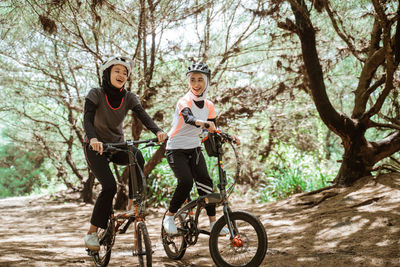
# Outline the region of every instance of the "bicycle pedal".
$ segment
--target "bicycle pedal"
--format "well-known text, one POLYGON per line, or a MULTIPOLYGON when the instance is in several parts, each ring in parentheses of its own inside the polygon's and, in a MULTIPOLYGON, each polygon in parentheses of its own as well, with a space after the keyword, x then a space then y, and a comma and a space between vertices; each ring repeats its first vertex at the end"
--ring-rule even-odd
POLYGON ((146 253, 145 251, 143 252, 137 252, 133 251, 132 254, 134 256, 141 256, 139 255, 143 256, 147 254, 146 253))
POLYGON ((86 250, 89 256, 93 256, 99 253, 97 252, 99 251, 93 251, 88 248, 86 248, 86 250))

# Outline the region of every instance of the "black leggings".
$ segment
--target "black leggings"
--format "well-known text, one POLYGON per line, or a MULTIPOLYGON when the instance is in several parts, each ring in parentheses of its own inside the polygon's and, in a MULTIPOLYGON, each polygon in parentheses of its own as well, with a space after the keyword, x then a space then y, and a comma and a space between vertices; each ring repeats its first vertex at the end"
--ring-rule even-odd
MULTIPOLYGON (((94 206, 91 219, 91 224, 104 229, 107 227, 107 221, 112 211, 113 198, 117 191, 117 187, 115 179, 108 162, 112 162, 121 165, 128 165, 129 161, 128 154, 125 152, 118 152, 112 155, 106 154, 101 155, 89 148, 89 144, 86 144, 84 148, 86 159, 90 169, 101 184, 102 188, 94 206)), ((133 147, 133 152, 141 169, 143 170, 144 164, 144 159, 142 153, 135 147, 133 147)), ((129 178, 129 198, 132 199, 133 195, 131 181, 129 178)), ((136 168, 136 176, 141 177, 140 171, 136 168)), ((141 179, 139 179, 138 184, 141 185, 141 179)))
MULTIPOLYGON (((213 183, 208 173, 206 163, 200 147, 192 149, 182 149, 166 150, 166 156, 167 160, 175 176, 178 180, 178 184, 176 188, 170 203, 169 210, 172 213, 176 213, 181 206, 190 195, 190 192, 193 186, 193 180, 195 180, 197 189, 200 196, 214 192, 213 191, 213 183)), ((216 213, 215 204, 206 205, 207 216, 215 216, 216 213)))

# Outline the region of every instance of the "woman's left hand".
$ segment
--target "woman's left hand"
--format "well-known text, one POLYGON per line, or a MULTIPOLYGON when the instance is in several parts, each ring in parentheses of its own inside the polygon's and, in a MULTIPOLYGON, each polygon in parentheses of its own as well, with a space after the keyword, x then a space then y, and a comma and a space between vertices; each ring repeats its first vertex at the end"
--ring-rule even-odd
POLYGON ((162 143, 166 141, 168 137, 167 133, 163 132, 164 131, 159 131, 158 133, 157 131, 157 136, 159 144, 160 143, 162 143))

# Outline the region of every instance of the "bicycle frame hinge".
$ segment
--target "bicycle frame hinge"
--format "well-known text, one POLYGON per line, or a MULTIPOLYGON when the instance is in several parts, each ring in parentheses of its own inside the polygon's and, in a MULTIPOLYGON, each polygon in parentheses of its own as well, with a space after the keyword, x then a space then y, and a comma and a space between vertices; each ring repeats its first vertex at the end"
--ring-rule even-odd
POLYGON ((210 195, 204 198, 205 203, 208 204, 213 204, 218 203, 222 201, 222 199, 220 195, 221 194, 213 193, 215 194, 210 194, 210 195))

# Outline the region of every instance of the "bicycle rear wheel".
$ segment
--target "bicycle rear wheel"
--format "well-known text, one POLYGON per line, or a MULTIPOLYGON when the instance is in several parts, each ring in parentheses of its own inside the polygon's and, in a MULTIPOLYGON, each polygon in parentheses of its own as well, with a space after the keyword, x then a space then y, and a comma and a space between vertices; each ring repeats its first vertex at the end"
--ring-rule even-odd
POLYGON ((151 267, 152 265, 152 250, 150 238, 148 233, 147 228, 144 222, 140 221, 137 225, 137 254, 139 261, 139 266, 144 267, 151 267))
MULTIPOLYGON (((177 260, 181 259, 184 255, 187 247, 187 244, 184 236, 182 232, 178 230, 178 234, 172 236, 168 235, 164 229, 164 228, 162 224, 161 233, 161 237, 164 249, 168 257, 172 259, 177 260)), ((183 229, 184 227, 184 218, 181 217, 183 216, 176 216, 175 219, 175 223, 178 229, 180 228, 183 229)), ((166 212, 163 217, 163 222, 165 216, 166 212)))
POLYGON ((98 267, 103 267, 107 266, 110 260, 111 256, 111 251, 115 238, 115 234, 113 221, 109 218, 107 229, 100 229, 99 234, 98 232, 100 246, 100 250, 97 252, 92 252, 92 256, 95 264, 98 267))
POLYGON ((231 241, 230 235, 222 236, 218 235, 223 227, 228 227, 224 216, 219 219, 214 226, 211 232, 209 242, 210 253, 214 261, 217 266, 231 267, 236 266, 259 266, 262 262, 265 256, 267 249, 267 235, 264 227, 258 218, 248 212, 238 211, 229 214, 234 233, 234 237, 231 241))

